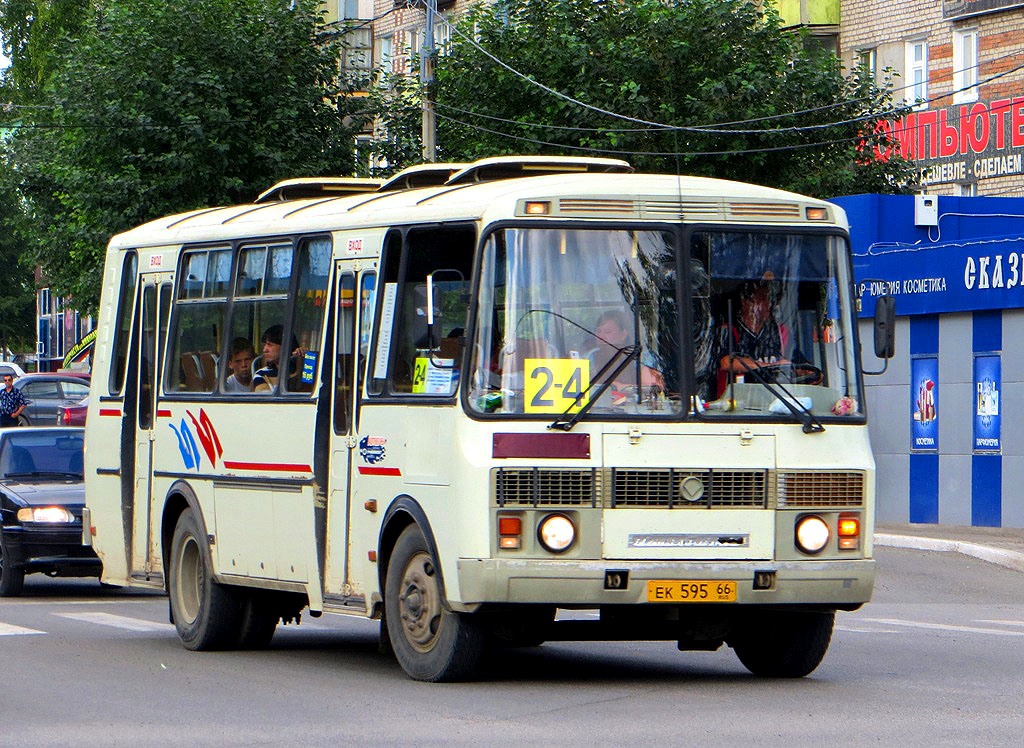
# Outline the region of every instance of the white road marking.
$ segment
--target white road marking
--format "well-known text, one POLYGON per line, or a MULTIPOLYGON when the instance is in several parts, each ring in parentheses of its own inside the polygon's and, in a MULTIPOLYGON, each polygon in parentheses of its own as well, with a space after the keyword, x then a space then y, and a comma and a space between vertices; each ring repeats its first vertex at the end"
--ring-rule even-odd
POLYGON ((0 636, 29 635, 47 633, 42 631, 18 626, 10 624, 5 624, 0 621, 0 636))
POLYGON ((932 630, 950 631, 960 633, 973 633, 1020 637, 1024 636, 1024 631, 1017 631, 944 624, 923 622, 907 621, 896 619, 872 618, 863 618, 859 621, 932 630))
POLYGON ((118 628, 136 632, 170 632, 175 630, 174 625, 167 623, 161 623, 100 612, 84 612, 80 613, 56 613, 55 615, 70 619, 118 628))
POLYGON ((847 633, 881 634, 891 634, 898 633, 898 629, 889 629, 875 628, 871 629, 867 628, 858 628, 846 626, 836 625, 835 630, 847 633))
POLYGON ((999 619, 976 619, 975 622, 980 623, 1008 626, 1024 627, 1024 621, 999 619))

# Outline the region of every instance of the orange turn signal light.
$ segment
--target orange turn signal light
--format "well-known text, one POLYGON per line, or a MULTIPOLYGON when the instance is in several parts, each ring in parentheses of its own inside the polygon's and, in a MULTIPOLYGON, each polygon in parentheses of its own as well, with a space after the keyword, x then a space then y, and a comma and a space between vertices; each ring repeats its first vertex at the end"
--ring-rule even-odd
POLYGON ((838 547, 842 550, 853 550, 859 548, 860 524, 860 518, 856 515, 839 515, 837 532, 838 538, 838 547))
POLYGON ((521 546, 521 541, 522 523, 520 517, 506 517, 498 517, 498 527, 499 535, 498 544, 500 549, 518 550, 521 546))
POLYGON ((544 201, 530 201, 525 203, 525 213, 528 215, 546 215, 550 213, 550 202, 544 201))
POLYGON ((845 517, 841 516, 839 520, 838 529, 838 535, 841 537, 854 537, 860 535, 860 525, 859 518, 855 517, 845 517))
POLYGON ((828 212, 826 208, 820 207, 807 207, 805 211, 806 219, 810 221, 824 221, 828 219, 828 212))

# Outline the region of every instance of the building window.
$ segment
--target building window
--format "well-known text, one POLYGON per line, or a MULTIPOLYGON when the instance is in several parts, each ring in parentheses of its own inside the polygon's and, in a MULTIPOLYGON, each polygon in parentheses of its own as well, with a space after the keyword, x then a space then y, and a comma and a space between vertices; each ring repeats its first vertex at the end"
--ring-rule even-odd
POLYGON ((978 186, 976 182, 972 182, 968 183, 962 183, 959 185, 960 191, 960 196, 967 197, 973 197, 978 196, 978 186))
POLYGON ((965 29, 953 31, 953 69, 954 103, 972 102, 978 100, 978 61, 977 57, 978 43, 977 29, 965 29))
POLYGON ((876 81, 877 69, 877 49, 872 48, 857 51, 857 66, 864 71, 871 81, 876 81))
POLYGON ((927 44, 924 39, 906 42, 905 79, 905 99, 908 104, 914 105, 915 109, 927 109, 928 87, 928 63, 927 44))
POLYGON ((393 47, 393 38, 391 35, 379 37, 376 42, 375 57, 377 65, 386 75, 392 73, 393 57, 394 52, 393 47))

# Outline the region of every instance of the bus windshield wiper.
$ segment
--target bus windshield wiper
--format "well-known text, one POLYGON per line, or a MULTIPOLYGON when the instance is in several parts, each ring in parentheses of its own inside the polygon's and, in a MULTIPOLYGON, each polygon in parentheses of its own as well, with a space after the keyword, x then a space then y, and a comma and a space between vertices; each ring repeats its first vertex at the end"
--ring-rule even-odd
POLYGON ((747 373, 753 376, 756 381, 764 387, 790 411, 796 419, 802 423, 802 429, 804 433, 818 433, 826 431, 824 425, 816 418, 811 410, 803 405, 792 392, 778 382, 771 382, 759 371, 758 367, 749 367, 742 358, 736 358, 747 373))
POLYGON ((554 421, 547 427, 551 429, 558 429, 569 432, 582 418, 611 385, 616 377, 633 361, 638 358, 641 350, 640 345, 631 345, 617 349, 606 364, 598 371, 586 388, 579 393, 572 404, 554 421), (570 418, 566 418, 572 409, 578 406, 582 400, 590 394, 597 382, 598 386, 592 397, 588 397, 586 403, 574 414, 570 418))

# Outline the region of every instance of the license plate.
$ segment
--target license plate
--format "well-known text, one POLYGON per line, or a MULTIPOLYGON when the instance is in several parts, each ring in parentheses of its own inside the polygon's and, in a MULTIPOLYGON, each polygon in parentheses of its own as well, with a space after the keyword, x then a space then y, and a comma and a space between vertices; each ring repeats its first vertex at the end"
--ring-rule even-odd
POLYGON ((735 602, 737 598, 737 583, 732 581, 679 580, 650 580, 647 584, 647 596, 649 602, 685 603, 696 602, 735 602))

